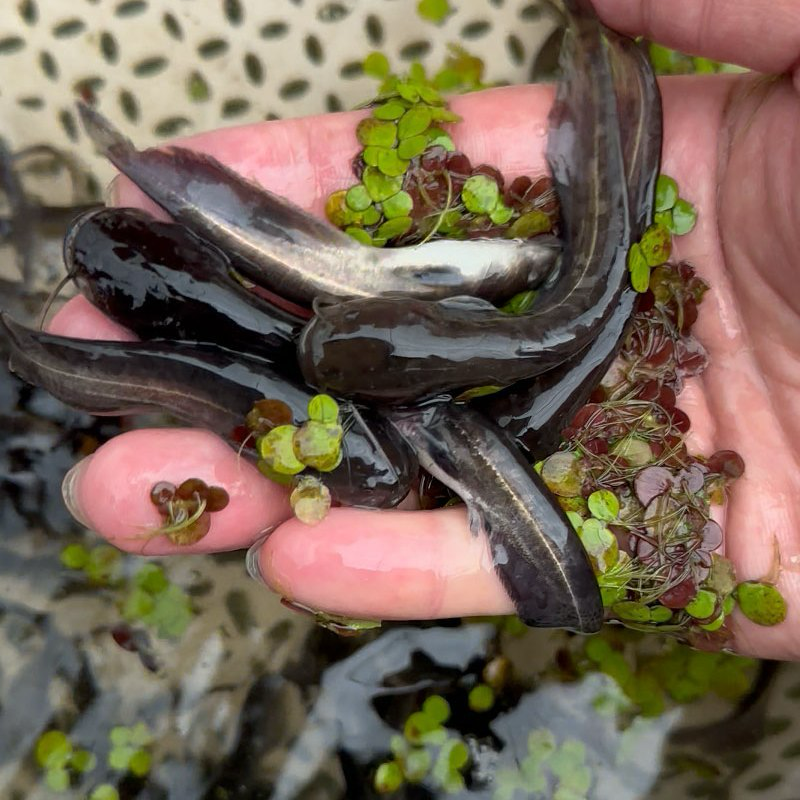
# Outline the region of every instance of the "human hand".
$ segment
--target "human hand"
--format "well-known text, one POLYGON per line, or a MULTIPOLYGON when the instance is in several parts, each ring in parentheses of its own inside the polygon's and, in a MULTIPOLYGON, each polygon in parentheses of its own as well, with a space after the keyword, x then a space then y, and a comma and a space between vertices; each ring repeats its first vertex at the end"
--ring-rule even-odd
MULTIPOLYGON (((792 291, 791 263, 800 248, 800 208, 793 191, 800 167, 800 69, 795 67, 793 81, 767 82, 754 76, 719 76, 662 81, 665 118, 663 171, 677 180, 681 193, 698 207, 698 224, 692 233, 677 240, 675 256, 692 262, 711 285, 694 330, 710 354, 711 364, 701 379, 692 381, 679 400, 693 421, 690 445, 700 452, 734 448, 745 458, 746 475, 734 484, 727 510, 725 548, 743 581, 773 572, 777 553, 783 569, 778 584, 790 607, 787 622, 771 630, 735 618, 738 650, 763 657, 800 658, 800 516, 795 499, 800 491, 800 464, 793 448, 800 444, 800 301, 792 291)), ((510 613, 513 609, 493 571, 485 541, 471 536, 463 507, 427 512, 404 510, 380 512, 338 508, 315 528, 291 519, 286 494, 209 433, 190 430, 128 432, 103 446, 66 479, 68 505, 85 524, 125 550, 142 551, 141 530, 161 523, 148 495, 155 482, 196 477, 228 489, 231 505, 213 516, 209 534, 194 546, 177 548, 160 538, 147 543, 147 554, 223 551, 251 546, 265 530, 276 527, 253 559, 266 582, 280 594, 302 604, 355 618, 410 619, 510 613)), ((788 72, 800 57, 800 10, 791 1, 740 0, 716 3, 596 0, 604 22, 627 33, 642 33, 671 46, 725 60, 748 60, 748 66, 767 72, 788 72)), ((324 196, 351 182, 350 160, 357 147, 353 134, 357 114, 342 114, 217 131, 192 138, 188 142, 302 206, 321 213, 324 196)), ((495 90, 454 99, 451 106, 464 118, 452 137, 473 162, 495 164, 509 177, 543 174, 546 119, 553 90, 534 86, 495 90)), ((128 335, 78 297, 52 321, 53 332, 96 338, 121 338, 128 335)), ((124 205, 152 206, 129 184, 120 181, 117 200, 124 205)))

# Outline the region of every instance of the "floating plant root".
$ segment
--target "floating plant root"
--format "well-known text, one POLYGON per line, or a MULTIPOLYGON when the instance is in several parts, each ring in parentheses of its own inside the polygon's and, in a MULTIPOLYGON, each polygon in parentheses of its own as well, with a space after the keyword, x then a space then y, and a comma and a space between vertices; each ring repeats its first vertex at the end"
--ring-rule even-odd
POLYGON ((225 508, 229 502, 229 494, 220 486, 209 486, 201 479, 189 478, 177 486, 166 481, 157 482, 151 489, 150 498, 164 520, 163 525, 141 537, 147 541, 161 535, 166 536, 173 545, 186 546, 196 543, 208 533, 210 526, 210 515, 225 508))

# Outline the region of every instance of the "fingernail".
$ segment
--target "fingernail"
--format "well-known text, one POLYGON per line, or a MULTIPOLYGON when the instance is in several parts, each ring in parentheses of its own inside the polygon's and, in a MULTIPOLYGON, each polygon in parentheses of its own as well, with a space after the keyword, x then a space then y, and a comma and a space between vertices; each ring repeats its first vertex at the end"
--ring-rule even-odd
POLYGON ((108 184, 103 195, 104 203, 108 206, 114 206, 118 205, 119 196, 120 192, 119 193, 120 176, 116 175, 108 184))
POLYGON ((245 564, 249 576, 255 580, 271 589, 272 588, 265 579, 260 566, 260 553, 263 545, 275 527, 271 527, 260 535, 258 539, 251 545, 246 554, 245 564))
POLYGON ((67 473, 62 483, 62 495, 64 503, 71 515, 83 526, 89 527, 89 523, 87 518, 81 509, 78 500, 78 488, 81 476, 84 472, 92 456, 88 456, 75 464, 67 473))

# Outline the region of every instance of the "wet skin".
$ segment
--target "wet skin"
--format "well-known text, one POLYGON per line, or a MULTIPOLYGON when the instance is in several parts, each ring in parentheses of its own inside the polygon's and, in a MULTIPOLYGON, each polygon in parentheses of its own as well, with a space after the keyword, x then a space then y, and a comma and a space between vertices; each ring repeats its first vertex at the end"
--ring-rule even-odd
MULTIPOLYGON (((579 354, 560 366, 497 395, 491 396, 475 404, 487 415, 515 437, 532 459, 537 460, 556 450, 561 441, 560 434, 600 381, 618 352, 636 302, 637 293, 629 286, 624 288, 616 307, 597 332, 593 341, 579 354)), ((628 211, 632 239, 637 240, 652 221, 655 183, 659 172, 662 143, 662 121, 661 100, 653 73, 642 62, 646 57, 642 49, 627 38, 610 33, 608 37, 621 124, 622 148, 628 192, 628 211)))
MULTIPOLYGON (((700 217, 696 231, 677 241, 677 256, 694 262, 711 286, 695 329, 712 357, 708 371, 681 395, 680 404, 692 417, 692 446, 704 452, 733 447, 745 457, 747 472, 734 488, 727 511, 725 548, 743 578, 759 578, 772 570, 776 544, 784 569, 778 582, 791 607, 785 625, 766 630, 737 619, 738 649, 764 656, 800 658, 800 582, 796 568, 800 547, 798 511, 800 420, 796 411, 800 354, 800 276, 790 268, 800 247, 800 216, 794 188, 800 174, 800 145, 792 133, 800 129, 799 79, 753 90, 752 78, 728 76, 664 81, 665 141, 663 170, 677 179, 682 194, 698 206, 700 217)), ((306 604, 356 616, 416 618, 509 612, 512 605, 492 571, 486 546, 470 535, 463 510, 370 512, 335 508, 325 523, 312 529, 290 520, 275 530, 256 559, 272 587, 306 604)), ((122 436, 100 449, 71 484, 81 512, 92 528, 126 549, 141 550, 142 544, 126 537, 160 521, 146 497, 151 483, 166 474, 197 477, 229 487, 233 497, 195 552, 248 547, 264 529, 287 519, 285 493, 265 481, 217 439, 199 431, 143 431, 122 436)), ((637 3, 605 1, 605 22, 628 32, 655 35, 666 44, 724 59, 747 56, 754 68, 784 72, 800 60, 796 3, 738 2, 732 15, 729 2, 702 5, 708 24, 701 24, 697 2, 649 3, 650 15, 641 14, 637 3)), ((213 153, 230 165, 242 164, 251 174, 307 208, 321 214, 323 196, 349 182, 349 157, 355 149, 353 116, 341 115, 214 132, 192 140, 191 145, 213 153), (316 144, 321 125, 327 133, 325 151, 316 144)), ((497 164, 509 178, 542 170, 542 151, 523 139, 535 122, 543 125, 552 95, 542 87, 499 90, 456 100, 452 105, 466 120, 453 134, 458 147, 480 161, 497 164)), ((54 323, 57 330, 85 336, 127 335, 79 301, 66 309, 54 323)), ((144 203, 139 192, 121 186, 124 205, 144 203)), ((175 552, 166 542, 153 541, 147 552, 175 552)))
POLYGON ((159 221, 140 209, 110 208, 86 214, 71 225, 64 247, 64 263, 78 288, 100 311, 146 340, 159 338, 204 341, 204 336, 216 343, 247 354, 263 356, 281 364, 280 369, 296 375, 293 365, 294 342, 302 327, 302 320, 274 306, 247 290, 231 276, 230 260, 215 247, 204 242, 183 226, 159 221))
POLYGON ((79 103, 82 123, 100 152, 175 219, 225 251, 239 271, 260 286, 288 300, 309 305, 318 298, 375 297, 399 292, 414 297, 438 298, 462 294, 503 298, 537 284, 551 271, 559 250, 552 237, 540 237, 531 241, 494 239, 471 242, 430 241, 403 251, 362 246, 341 231, 281 197, 233 172, 214 158, 182 147, 138 151, 97 110, 79 103))
MULTIPOLYGON (((56 336, 31 330, 12 321, 7 315, 0 315, 0 324, 9 340, 11 369, 22 378, 44 388, 70 406, 92 413, 107 414, 130 413, 130 408, 162 411, 226 438, 240 452, 252 456, 253 438, 247 445, 239 434, 243 421, 255 402, 266 397, 287 404, 296 422, 307 418, 307 407, 313 393, 301 383, 295 383, 277 371, 271 361, 220 347, 188 342, 105 342, 56 336)), ((343 461, 336 469, 322 476, 336 501, 349 506, 388 508, 397 505, 407 495, 418 470, 416 459, 392 426, 369 411, 359 412, 345 406, 341 414, 346 432, 342 443, 343 461)))

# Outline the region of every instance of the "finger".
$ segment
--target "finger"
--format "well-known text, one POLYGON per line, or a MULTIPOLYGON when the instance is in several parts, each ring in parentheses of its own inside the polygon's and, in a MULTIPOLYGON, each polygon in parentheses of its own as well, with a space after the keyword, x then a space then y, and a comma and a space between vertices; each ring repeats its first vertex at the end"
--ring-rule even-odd
POLYGON ((97 339, 109 341, 136 341, 137 337, 131 331, 110 319, 97 309, 82 295, 78 295, 70 300, 52 317, 47 326, 48 331, 56 335, 69 336, 82 339, 97 339))
POLYGON ((295 519, 288 520, 268 536, 258 552, 250 556, 265 583, 281 596, 306 606, 349 617, 390 620, 443 618, 489 614, 513 614, 513 606, 494 571, 487 539, 470 534, 465 509, 452 508, 429 512, 411 511, 387 511, 379 513, 349 508, 336 508, 317 526, 307 526, 295 519))
POLYGON ((262 532, 288 518, 291 513, 285 489, 263 478, 254 466, 242 458, 219 438, 205 431, 180 429, 156 430, 147 429, 125 433, 114 438, 73 468, 64 481, 64 500, 71 512, 81 522, 123 550, 150 555, 233 550, 250 546, 262 532), (163 536, 151 536, 164 522, 149 497, 154 484, 164 480, 177 485, 189 478, 200 478, 208 484, 224 488, 231 499, 226 509, 210 514, 211 524, 208 534, 197 543, 189 546, 176 546, 163 536))
POLYGON ((606 24, 615 30, 635 36, 641 35, 670 47, 725 62, 732 62, 762 72, 772 73, 797 72, 800 61, 800 5, 794 0, 671 0, 593 0, 598 13, 606 24))

